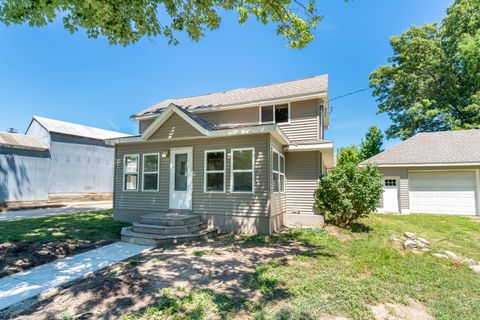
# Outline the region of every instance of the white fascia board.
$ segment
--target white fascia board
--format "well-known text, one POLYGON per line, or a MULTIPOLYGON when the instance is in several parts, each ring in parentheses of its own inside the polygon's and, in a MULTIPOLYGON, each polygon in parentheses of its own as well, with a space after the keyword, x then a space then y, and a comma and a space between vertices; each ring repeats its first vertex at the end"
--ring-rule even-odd
MULTIPOLYGON (((230 110, 239 109, 258 106, 260 105, 275 104, 282 104, 290 102, 301 101, 320 98, 327 97, 327 92, 317 93, 308 95, 287 97, 288 98, 266 100, 262 100, 246 103, 227 105, 223 105, 215 107, 204 107, 188 110, 189 112, 196 113, 210 112, 224 110, 230 110)), ((132 119, 137 120, 144 120, 154 118, 159 116, 158 114, 154 115, 141 116, 137 117, 133 116, 132 119)))
MULTIPOLYGON (((371 164, 376 164, 378 167, 383 168, 392 168, 413 167, 445 167, 466 166, 480 166, 480 162, 459 162, 457 163, 427 163, 417 164, 413 163, 399 164, 379 164, 373 163, 371 164)), ((363 167, 367 165, 368 164, 360 164, 359 166, 363 167)))
POLYGON ((333 143, 329 142, 329 143, 316 144, 308 145, 288 145, 290 146, 284 148, 285 151, 290 152, 312 151, 319 150, 327 150, 332 149, 333 151, 333 143))
POLYGON ((112 146, 116 144, 130 143, 135 142, 140 142, 144 141, 140 135, 139 136, 135 136, 119 138, 109 139, 105 140, 105 143, 112 146))

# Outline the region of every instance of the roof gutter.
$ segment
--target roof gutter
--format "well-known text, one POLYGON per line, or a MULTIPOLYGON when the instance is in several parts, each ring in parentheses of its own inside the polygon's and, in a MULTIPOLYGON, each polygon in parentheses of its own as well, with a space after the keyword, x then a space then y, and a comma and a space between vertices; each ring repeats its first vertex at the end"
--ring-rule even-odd
POLYGON ((360 167, 364 167, 368 164, 374 164, 381 168, 392 168, 413 167, 440 167, 438 166, 445 167, 466 166, 480 166, 480 162, 468 162, 446 163, 416 163, 394 164, 377 164, 373 162, 369 163, 363 163, 359 164, 360 167))
POLYGON ((327 143, 316 144, 306 145, 290 145, 284 148, 284 151, 291 152, 313 151, 320 150, 327 150, 332 149, 333 151, 333 143, 329 142, 327 143))
POLYGON ((290 144, 290 141, 283 132, 282 130, 275 125, 266 125, 268 126, 249 127, 243 128, 227 129, 207 131, 203 136, 197 137, 193 137, 173 139, 160 139, 150 140, 146 138, 141 135, 128 137, 117 138, 105 140, 108 145, 123 144, 129 143, 148 142, 174 141, 179 140, 188 140, 202 138, 214 138, 255 134, 259 134, 270 133, 281 142, 284 144, 290 144))

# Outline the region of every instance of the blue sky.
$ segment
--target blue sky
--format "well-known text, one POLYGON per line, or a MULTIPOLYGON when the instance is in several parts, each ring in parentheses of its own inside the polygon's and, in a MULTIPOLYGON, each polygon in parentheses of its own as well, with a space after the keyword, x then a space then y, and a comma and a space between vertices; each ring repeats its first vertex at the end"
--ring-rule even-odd
MULTIPOLYGON (((230 13, 223 15, 223 22, 218 30, 209 32, 198 44, 179 34, 180 42, 179 46, 169 46, 163 38, 146 39, 127 47, 109 45, 104 38, 88 39, 82 31, 71 34, 58 22, 43 28, 32 28, 25 26, 0 26, 0 132, 12 126, 23 133, 32 115, 37 115, 136 134, 137 126, 128 116, 166 98, 187 96, 236 88, 253 86, 294 79, 326 73, 330 75, 329 98, 368 87, 368 74, 386 62, 391 53, 389 37, 403 32, 410 26, 441 20, 452 0, 356 0, 346 3, 342 0, 324 0, 319 2, 324 19, 315 32, 315 41, 304 50, 288 49, 285 41, 276 35, 274 25, 263 26, 252 20, 243 26, 238 24, 236 14, 230 13)), ((376 115, 377 104, 369 91, 331 102, 331 128, 327 133, 327 139, 334 141, 336 148, 360 142, 368 127, 374 124, 385 130, 390 124, 387 115, 376 115)), ((391 140, 386 142, 387 148, 398 142, 391 140)))

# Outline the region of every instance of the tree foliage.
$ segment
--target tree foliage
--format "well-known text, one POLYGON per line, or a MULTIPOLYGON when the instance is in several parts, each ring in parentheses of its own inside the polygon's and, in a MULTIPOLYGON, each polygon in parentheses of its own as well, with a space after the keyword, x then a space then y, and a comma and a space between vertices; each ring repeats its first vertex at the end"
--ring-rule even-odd
POLYGON ((358 149, 356 145, 352 145, 348 147, 346 147, 341 149, 337 157, 336 165, 338 166, 342 166, 348 164, 353 164, 357 165, 360 161, 359 153, 358 149))
POLYGON ((390 64, 380 67, 370 75, 370 86, 374 89, 373 93, 379 104, 379 112, 388 114, 394 124, 385 132, 388 138, 398 137, 402 139, 408 138, 419 132, 480 128, 480 0, 457 0, 449 8, 441 24, 426 24, 420 27, 412 27, 401 35, 392 37, 390 41, 394 54, 389 60, 390 64))
POLYGON ((196 1, 174 0, 115 0, 111 1, 99 0, 76 1, 72 0, 52 0, 48 1, 28 0, 0 0, 0 21, 6 25, 27 23, 31 26, 44 26, 54 21, 58 15, 62 17, 65 28, 72 32, 84 29, 89 37, 96 38, 103 34, 112 44, 128 45, 134 43, 144 37, 165 36, 171 44, 177 44, 176 32, 185 31, 191 39, 198 41, 204 34, 205 30, 213 30, 218 28, 221 22, 220 12, 237 10, 239 18, 239 22, 243 24, 251 17, 264 24, 271 22, 277 25, 276 30, 277 34, 288 40, 289 46, 293 48, 303 48, 313 40, 312 32, 322 18, 317 12, 316 0, 208 0, 196 1))
POLYGON ((359 160, 362 161, 366 160, 383 151, 382 149, 384 136, 380 129, 376 126, 371 126, 367 132, 365 138, 362 142, 360 148, 359 156, 359 160))
POLYGON ((366 216, 377 209, 380 204, 380 198, 383 191, 382 176, 375 165, 369 164, 363 169, 352 163, 338 166, 332 170, 324 177, 321 180, 315 194, 315 202, 318 209, 325 215, 325 222, 336 225, 346 227, 361 217, 366 216))

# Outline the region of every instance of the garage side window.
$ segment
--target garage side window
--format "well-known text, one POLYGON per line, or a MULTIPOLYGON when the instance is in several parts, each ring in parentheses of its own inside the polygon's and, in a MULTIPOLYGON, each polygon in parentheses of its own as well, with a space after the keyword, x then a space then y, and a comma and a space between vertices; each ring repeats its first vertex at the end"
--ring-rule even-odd
POLYGON ((226 150, 214 150, 210 151, 205 151, 205 158, 204 183, 205 187, 204 192, 225 192, 225 181, 226 159, 226 150))
POLYGON ((397 184, 397 180, 395 179, 385 179, 384 182, 384 186, 389 187, 387 186, 391 186, 395 187, 397 184))
POLYGON ((231 184, 232 184, 231 188, 232 192, 240 192, 249 193, 254 192, 254 148, 244 148, 242 149, 232 149, 232 153, 231 158, 232 163, 231 167, 232 169, 231 184))
POLYGON ((273 155, 272 156, 272 184, 273 192, 284 192, 285 190, 285 160, 284 156, 279 153, 275 151, 272 151, 273 155))
POLYGON ((124 155, 124 176, 123 191, 138 191, 138 171, 139 157, 138 153, 133 155, 124 155))
POLYGON ((153 154, 143 154, 143 191, 158 191, 159 179, 159 156, 158 152, 153 154))

